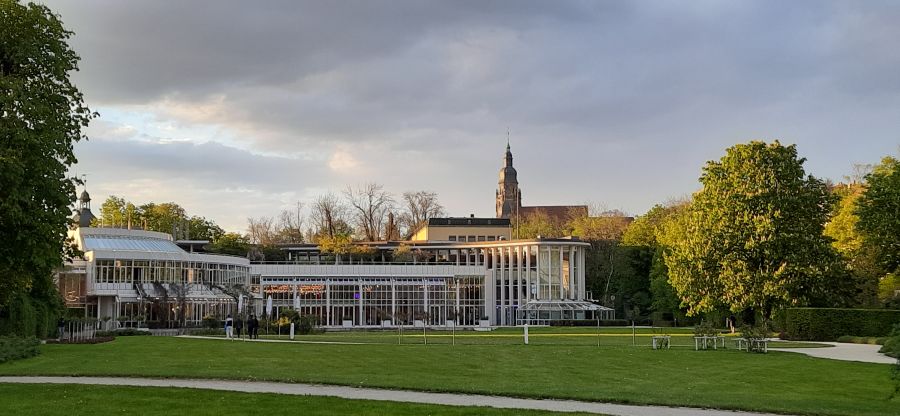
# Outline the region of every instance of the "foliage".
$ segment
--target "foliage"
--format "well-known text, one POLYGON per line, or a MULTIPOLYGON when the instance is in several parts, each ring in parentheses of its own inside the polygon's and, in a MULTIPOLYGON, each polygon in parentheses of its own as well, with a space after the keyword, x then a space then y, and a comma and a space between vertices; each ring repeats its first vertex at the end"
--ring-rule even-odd
POLYGON ((560 224, 552 219, 545 211, 539 209, 524 216, 524 218, 520 218, 517 223, 513 224, 514 236, 518 235, 518 238, 525 239, 537 238, 539 236, 546 238, 562 237, 564 233, 564 224, 560 224))
POLYGON ((864 189, 861 184, 838 185, 832 192, 841 199, 836 205, 833 215, 824 228, 824 234, 833 239, 832 245, 843 258, 847 265, 848 273, 845 280, 850 283, 849 292, 854 294, 844 301, 842 306, 858 306, 869 307, 874 306, 878 303, 877 292, 879 277, 884 274, 876 260, 877 249, 863 239, 863 233, 859 231, 857 226, 859 218, 856 213, 857 203, 863 194, 864 189))
POLYGON ((769 336, 769 330, 766 323, 754 326, 750 325, 745 325, 740 328, 740 332, 743 338, 744 338, 748 341, 747 352, 756 352, 761 353, 765 351, 763 343, 769 336))
POLYGON ((833 341, 845 335, 872 337, 879 337, 888 335, 891 331, 891 323, 900 321, 900 310, 866 309, 810 308, 789 308, 784 311, 784 330, 789 339, 819 341, 833 341))
POLYGON ((38 355, 40 353, 39 349, 40 341, 32 337, 25 338, 9 336, 0 336, 0 364, 10 361, 27 358, 38 355))
POLYGON ((215 316, 207 315, 202 318, 202 326, 205 328, 223 328, 223 322, 215 316))
POLYGON ((795 146, 783 146, 777 141, 771 144, 756 141, 730 147, 721 160, 708 162, 700 179, 703 189, 694 195, 693 201, 684 216, 678 216, 663 242, 667 247, 665 258, 671 282, 691 316, 724 307, 736 312, 752 308, 760 311, 767 318, 775 308, 805 303, 826 291, 840 276, 841 265, 838 257, 822 232, 833 202, 823 182, 805 174, 803 167, 804 159, 798 158, 795 146))
POLYGON ((880 350, 880 352, 892 357, 900 359, 900 320, 894 325, 890 334, 884 341, 882 344, 883 346, 880 350))
POLYGON ((321 236, 318 241, 318 245, 321 252, 324 253, 334 255, 336 263, 340 262, 341 257, 350 254, 352 247, 352 241, 349 235, 337 235, 333 237, 321 236))
POLYGON ((96 331, 94 335, 96 337, 107 337, 130 336, 148 336, 153 335, 148 331, 135 329, 133 328, 123 328, 110 331, 96 331))
POLYGON ((627 216, 598 216, 594 217, 588 216, 579 216, 571 220, 567 228, 572 228, 571 235, 590 242, 597 241, 612 240, 619 241, 628 227, 630 220, 627 216))
POLYGON ((853 336, 846 335, 838 338, 836 342, 847 343, 861 344, 874 345, 883 345, 888 338, 889 337, 865 337, 853 336))
MULTIPOLYGON (((62 308, 60 299, 54 287, 45 287, 42 291, 40 286, 36 286, 28 293, 15 293, 5 309, 0 309, 0 334, 13 335, 25 337, 47 338, 56 333, 56 323, 62 308)), ((42 279, 37 282, 43 285, 46 281, 42 279)))
POLYGON ((184 208, 175 202, 159 203, 152 202, 138 206, 120 197, 112 195, 100 206, 100 217, 93 221, 98 225, 117 227, 133 227, 170 234, 177 239, 187 239, 215 241, 224 234, 224 230, 212 221, 200 216, 188 216, 184 208))
POLYGON ((249 251, 250 245, 246 238, 240 234, 231 232, 223 234, 213 241, 209 248, 209 252, 224 254, 246 257, 249 251))
POLYGON ((69 167, 77 161, 73 153, 73 143, 83 139, 82 130, 95 115, 84 103, 82 93, 69 81, 69 73, 77 70, 79 58, 67 43, 73 33, 65 29, 57 16, 44 5, 32 3, 24 5, 16 1, 2 1, 0 5, 0 144, 0 242, 0 310, 6 307, 16 293, 33 293, 36 286, 52 287, 52 272, 66 258, 76 254, 67 239, 67 228, 71 221, 70 205, 75 198, 75 178, 67 177, 69 167))
POLYGON ((199 336, 222 336, 226 334, 220 325, 219 327, 213 328, 208 327, 206 328, 200 328, 190 329, 186 332, 190 335, 199 336))
POLYGON ((715 336, 720 335, 720 331, 709 321, 704 320, 699 324, 694 327, 694 336, 715 336))
POLYGON ((867 186, 865 191, 858 201, 856 214, 860 217, 856 227, 863 232, 864 238, 873 247, 877 247, 877 259, 880 265, 887 271, 894 271, 900 269, 900 213, 900 168, 900 160, 892 157, 886 157, 866 178, 867 186))

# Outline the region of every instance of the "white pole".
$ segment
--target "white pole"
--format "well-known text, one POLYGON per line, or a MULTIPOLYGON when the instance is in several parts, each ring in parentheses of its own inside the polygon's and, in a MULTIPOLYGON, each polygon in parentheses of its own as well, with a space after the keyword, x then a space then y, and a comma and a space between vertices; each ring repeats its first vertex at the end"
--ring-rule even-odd
POLYGON ((529 344, 529 327, 527 323, 524 326, 524 344, 527 345, 529 344))
POLYGON ((290 326, 290 339, 293 340, 295 339, 295 324, 292 322, 290 326))

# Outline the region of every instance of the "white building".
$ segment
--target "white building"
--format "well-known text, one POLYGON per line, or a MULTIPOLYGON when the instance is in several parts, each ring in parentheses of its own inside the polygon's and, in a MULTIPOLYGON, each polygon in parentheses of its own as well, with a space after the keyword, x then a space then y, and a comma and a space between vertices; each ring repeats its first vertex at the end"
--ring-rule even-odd
POLYGON ((370 247, 370 254, 364 257, 325 255, 314 245, 296 245, 283 248, 289 252, 288 262, 251 263, 251 275, 259 275, 260 291, 267 300, 271 296, 275 311, 285 308, 297 309, 301 315, 315 316, 320 325, 327 327, 377 327, 401 325, 456 326, 496 325, 547 324, 553 321, 613 319, 613 310, 590 303, 585 284, 584 261, 587 244, 576 239, 565 238, 483 242, 402 242, 361 243, 370 247), (405 250, 411 253, 403 258, 398 253, 405 250))
POLYGON ((251 287, 249 261, 243 257, 189 253, 177 246, 169 234, 138 230, 81 227, 69 233, 77 248, 83 252, 83 259, 72 260, 58 274, 59 289, 68 308, 84 309, 85 315, 116 322, 121 326, 134 326, 139 321, 162 327, 174 327, 182 325, 197 325, 207 315, 221 317, 236 310, 235 289, 251 287))

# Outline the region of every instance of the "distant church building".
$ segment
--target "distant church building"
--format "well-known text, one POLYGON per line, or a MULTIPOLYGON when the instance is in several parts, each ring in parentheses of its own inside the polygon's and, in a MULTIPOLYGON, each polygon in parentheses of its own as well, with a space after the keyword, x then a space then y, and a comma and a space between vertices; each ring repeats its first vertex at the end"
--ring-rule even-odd
POLYGON ((498 189, 496 193, 496 218, 524 219, 537 212, 544 212, 553 222, 564 223, 574 216, 588 216, 588 209, 586 205, 563 205, 541 206, 522 206, 522 195, 517 178, 517 172, 513 165, 513 158, 509 143, 507 143, 503 165, 499 173, 498 189))

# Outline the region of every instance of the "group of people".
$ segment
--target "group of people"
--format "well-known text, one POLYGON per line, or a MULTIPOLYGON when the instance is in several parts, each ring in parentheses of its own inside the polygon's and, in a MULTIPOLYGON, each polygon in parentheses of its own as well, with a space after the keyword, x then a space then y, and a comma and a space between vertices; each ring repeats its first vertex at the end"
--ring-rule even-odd
MULTIPOLYGON (((244 322, 239 316, 237 320, 233 319, 231 314, 228 314, 225 320, 225 327, 226 337, 230 339, 241 338, 244 325, 244 322)), ((250 339, 258 339, 259 321, 254 315, 250 315, 246 322, 247 326, 247 333, 250 339)))

